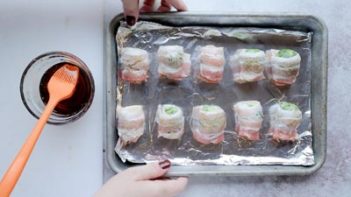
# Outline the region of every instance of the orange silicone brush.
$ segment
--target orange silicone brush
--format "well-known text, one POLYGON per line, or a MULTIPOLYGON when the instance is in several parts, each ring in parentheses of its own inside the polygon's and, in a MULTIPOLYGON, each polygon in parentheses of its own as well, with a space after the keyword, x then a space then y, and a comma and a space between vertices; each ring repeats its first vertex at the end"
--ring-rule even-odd
POLYGON ((79 68, 68 64, 65 64, 60 68, 56 71, 50 79, 48 83, 49 100, 45 108, 45 109, 37 123, 23 145, 21 149, 1 180, 0 185, 0 197, 8 197, 11 193, 17 182, 25 166, 36 143, 41 133, 43 128, 57 104, 61 101, 69 98, 73 95, 77 82, 79 75, 79 68))

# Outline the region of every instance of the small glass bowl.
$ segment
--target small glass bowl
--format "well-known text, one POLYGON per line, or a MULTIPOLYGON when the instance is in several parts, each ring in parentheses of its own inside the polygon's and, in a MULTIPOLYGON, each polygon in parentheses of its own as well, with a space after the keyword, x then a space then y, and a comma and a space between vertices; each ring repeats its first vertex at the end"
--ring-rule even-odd
POLYGON ((76 66, 80 68, 80 72, 84 72, 89 84, 90 92, 88 96, 87 100, 77 112, 73 114, 61 114, 54 111, 48 119, 48 123, 53 124, 63 124, 71 122, 83 116, 91 105, 93 100, 95 87, 94 86, 94 81, 90 71, 84 62, 77 57, 72 54, 66 52, 57 51, 53 52, 49 52, 41 55, 32 60, 26 68, 22 75, 21 79, 20 86, 21 97, 24 104, 27 109, 32 115, 38 119, 41 115, 45 108, 45 104, 41 97, 40 90, 40 85, 43 75, 51 68, 56 65, 64 63, 68 63, 76 66))

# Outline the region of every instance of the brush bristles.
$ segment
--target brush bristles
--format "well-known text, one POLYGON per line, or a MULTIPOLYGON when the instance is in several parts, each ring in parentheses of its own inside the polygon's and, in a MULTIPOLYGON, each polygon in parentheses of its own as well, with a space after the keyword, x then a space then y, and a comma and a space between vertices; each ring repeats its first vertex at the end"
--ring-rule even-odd
POLYGON ((55 77, 66 82, 71 83, 76 83, 78 79, 79 69, 75 66, 66 65, 62 67, 54 73, 53 77, 55 77))

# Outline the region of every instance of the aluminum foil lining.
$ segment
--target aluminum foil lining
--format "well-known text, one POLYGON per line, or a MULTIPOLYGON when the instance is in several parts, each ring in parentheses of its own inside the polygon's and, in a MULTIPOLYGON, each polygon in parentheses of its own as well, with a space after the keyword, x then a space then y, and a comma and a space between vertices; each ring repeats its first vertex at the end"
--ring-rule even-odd
POLYGON ((124 47, 134 47, 146 50, 150 53, 151 62, 148 81, 140 85, 135 85, 122 81, 120 77, 121 66, 117 64, 117 107, 132 105, 143 105, 145 110, 146 122, 145 132, 137 143, 123 146, 120 140, 116 144, 115 151, 123 162, 144 163, 167 158, 174 164, 179 165, 297 165, 308 166, 314 164, 314 155, 312 145, 311 116, 310 102, 311 90, 311 32, 291 31, 282 29, 247 27, 212 27, 196 26, 172 27, 150 22, 142 21, 130 28, 122 21, 116 36, 118 58, 120 49, 124 47), (239 48, 258 48, 263 50, 289 48, 298 52, 301 57, 300 73, 295 83, 287 88, 278 88, 266 79, 257 83, 237 84, 233 82, 231 69, 228 63, 230 56, 239 48), (185 52, 191 54, 192 66, 195 69, 198 63, 199 46, 209 45, 224 46, 226 61, 223 79, 218 85, 199 83, 194 74, 178 83, 158 79, 156 53, 160 45, 180 45, 184 47, 185 52), (189 125, 192 107, 201 104, 217 104, 226 111, 227 123, 224 134, 225 138, 224 142, 218 145, 202 145, 194 140, 189 125), (278 143, 272 140, 268 133, 269 125, 268 108, 278 101, 287 101, 297 104, 302 111, 303 119, 298 129, 298 140, 293 143, 278 143), (231 107, 236 102, 245 100, 259 100, 263 107, 264 119, 261 131, 261 139, 254 143, 240 140, 234 130, 234 114, 231 107), (180 140, 169 140, 157 137, 157 124, 155 120, 158 104, 174 104, 182 107, 185 117, 185 133, 180 140))

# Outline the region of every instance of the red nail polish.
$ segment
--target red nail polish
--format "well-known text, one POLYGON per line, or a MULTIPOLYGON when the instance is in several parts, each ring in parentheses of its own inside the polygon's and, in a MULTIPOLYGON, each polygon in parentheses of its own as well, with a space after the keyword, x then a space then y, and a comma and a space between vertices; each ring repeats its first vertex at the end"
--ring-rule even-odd
POLYGON ((167 169, 171 166, 171 162, 169 160, 165 160, 161 162, 159 162, 159 166, 163 169, 165 169, 163 170, 167 169))
POLYGON ((129 26, 133 26, 136 22, 136 20, 134 16, 126 16, 126 21, 129 26))

